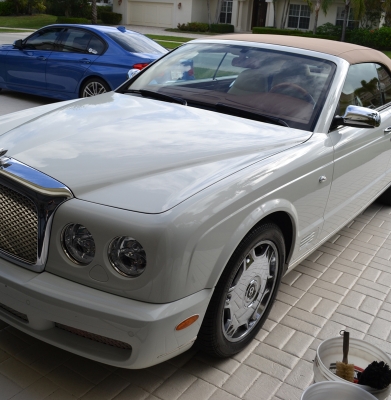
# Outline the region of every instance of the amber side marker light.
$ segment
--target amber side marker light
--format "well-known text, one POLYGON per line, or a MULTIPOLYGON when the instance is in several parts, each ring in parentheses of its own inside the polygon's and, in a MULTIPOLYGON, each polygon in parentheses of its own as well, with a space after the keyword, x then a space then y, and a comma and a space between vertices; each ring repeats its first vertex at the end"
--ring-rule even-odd
POLYGON ((198 320, 199 316, 200 315, 194 315, 186 319, 176 326, 175 330, 179 331, 184 329, 188 327, 198 320))

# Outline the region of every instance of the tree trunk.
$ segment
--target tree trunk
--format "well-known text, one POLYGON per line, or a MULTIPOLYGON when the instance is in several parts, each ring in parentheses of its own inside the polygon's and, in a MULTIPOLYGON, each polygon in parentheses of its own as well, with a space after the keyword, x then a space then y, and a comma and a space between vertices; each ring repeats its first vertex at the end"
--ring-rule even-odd
POLYGON ((320 8, 320 1, 318 0, 315 7, 315 17, 314 21, 313 34, 315 35, 316 33, 318 20, 318 16, 320 8))
POLYGON ((97 24, 97 11, 96 0, 92 0, 91 2, 92 14, 92 24, 97 24))
POLYGON ((287 3, 288 0, 285 0, 284 3, 284 4, 281 16, 280 29, 283 29, 283 23, 285 12, 285 10, 287 3))
POLYGON ((350 0, 346 0, 348 1, 345 1, 345 8, 343 25, 342 29, 341 42, 344 42, 345 40, 346 29, 349 12, 350 4, 350 0))
POLYGON ((217 24, 219 23, 220 15, 221 11, 222 3, 223 0, 218 0, 217 6, 216 9, 215 19, 214 23, 217 24))
POLYGON ((289 13, 290 1, 291 0, 288 0, 287 7, 286 9, 284 18, 282 27, 280 28, 285 29, 287 17, 289 13))

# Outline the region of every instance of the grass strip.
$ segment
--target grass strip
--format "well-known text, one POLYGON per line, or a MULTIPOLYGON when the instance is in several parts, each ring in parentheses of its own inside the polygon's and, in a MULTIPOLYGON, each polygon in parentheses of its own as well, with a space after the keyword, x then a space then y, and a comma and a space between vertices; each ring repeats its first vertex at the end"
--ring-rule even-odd
POLYGON ((183 43, 175 42, 169 42, 157 40, 155 41, 167 49, 174 49, 182 44, 183 43))
POLYGON ((27 30, 17 29, 18 30, 12 29, 0 28, 0 33, 17 33, 21 32, 22 33, 27 32, 32 33, 32 32, 27 30))
POLYGON ((55 16, 44 14, 35 14, 37 15, 25 16, 14 16, 10 17, 6 16, 0 16, 0 27, 25 28, 34 29, 38 29, 42 27, 48 25, 53 24, 57 21, 57 16, 55 16))
POLYGON ((181 37, 162 35, 146 34, 146 36, 152 39, 160 42, 161 41, 169 41, 183 43, 190 41, 192 38, 181 37))

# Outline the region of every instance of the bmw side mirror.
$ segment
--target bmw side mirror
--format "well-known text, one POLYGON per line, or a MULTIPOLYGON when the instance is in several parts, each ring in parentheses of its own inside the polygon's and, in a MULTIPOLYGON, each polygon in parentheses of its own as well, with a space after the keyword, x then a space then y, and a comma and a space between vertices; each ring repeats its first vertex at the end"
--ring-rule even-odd
POLYGON ((130 69, 128 72, 128 78, 130 79, 136 75, 136 74, 140 72, 140 70, 136 69, 130 69))
POLYGON ((15 48, 22 49, 23 47, 22 40, 20 39, 15 41, 14 42, 13 44, 15 48))
POLYGON ((335 116, 331 125, 331 129, 335 129, 338 125, 361 128, 372 128, 379 127, 381 122, 381 118, 379 113, 375 110, 364 107, 359 106, 349 105, 346 110, 343 116, 335 116))

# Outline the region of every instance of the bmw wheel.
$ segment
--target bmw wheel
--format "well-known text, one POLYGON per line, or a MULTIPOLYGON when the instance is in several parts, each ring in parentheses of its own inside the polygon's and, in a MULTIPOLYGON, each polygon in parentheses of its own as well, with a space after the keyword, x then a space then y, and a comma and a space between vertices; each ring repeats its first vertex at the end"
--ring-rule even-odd
POLYGON ((285 247, 282 233, 278 226, 273 223, 264 223, 249 234, 242 242, 235 251, 227 265, 216 287, 201 327, 197 341, 199 347, 213 356, 222 357, 228 357, 241 351, 256 335, 266 320, 274 301, 280 283, 285 257, 285 247))
POLYGON ((100 94, 105 93, 111 90, 108 84, 103 80, 99 78, 91 78, 84 83, 81 90, 81 94, 80 97, 88 97, 95 96, 100 94))

